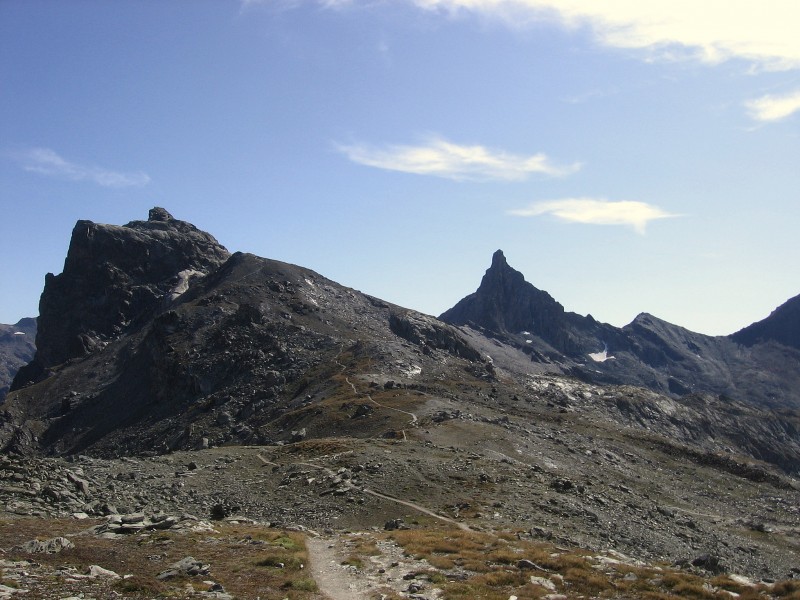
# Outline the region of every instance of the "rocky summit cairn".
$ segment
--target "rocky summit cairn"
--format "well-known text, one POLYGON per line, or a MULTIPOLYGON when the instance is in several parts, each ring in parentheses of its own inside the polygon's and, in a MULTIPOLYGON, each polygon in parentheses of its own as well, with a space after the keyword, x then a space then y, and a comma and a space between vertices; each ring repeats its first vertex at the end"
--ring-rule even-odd
POLYGON ((68 360, 89 355, 153 315, 177 285, 187 287, 188 278, 210 273, 228 259, 230 254, 214 237, 189 223, 176 219, 164 208, 156 207, 150 210, 147 221, 134 221, 122 226, 99 224, 84 220, 78 221, 74 227, 63 271, 60 275, 47 274, 39 308, 40 312, 36 341, 37 351, 33 361, 21 369, 12 386, 14 390, 43 378, 47 370, 68 360))
POLYGON ((159 207, 155 207, 150 210, 148 216, 148 221, 157 221, 166 222, 174 220, 174 218, 168 211, 163 208, 159 207))

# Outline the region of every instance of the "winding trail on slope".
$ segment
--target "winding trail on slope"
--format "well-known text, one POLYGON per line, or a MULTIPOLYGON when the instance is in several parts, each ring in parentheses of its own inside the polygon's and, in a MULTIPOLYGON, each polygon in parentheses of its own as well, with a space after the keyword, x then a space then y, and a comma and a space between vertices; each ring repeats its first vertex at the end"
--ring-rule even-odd
MULTIPOLYGON (((414 502, 400 499, 371 489, 366 487, 360 487, 353 484, 347 480, 341 480, 340 485, 348 490, 366 494, 386 501, 391 502, 405 506, 426 515, 459 528, 465 531, 474 531, 468 525, 437 513, 425 507, 414 502)), ((294 462, 290 464, 309 467, 322 471, 331 478, 336 478, 337 474, 331 469, 325 466, 310 462, 294 462)), ((264 465, 277 466, 282 466, 269 460, 259 453, 255 454, 264 465)))
MULTIPOLYGON (((342 345, 338 354, 334 359, 335 363, 340 367, 340 372, 344 375, 345 381, 351 388, 355 396, 359 397, 363 396, 376 406, 383 409, 401 413, 410 416, 409 427, 415 427, 418 422, 418 418, 416 414, 412 412, 387 406, 377 402, 368 392, 359 392, 354 383, 350 380, 348 376, 344 374, 347 367, 338 360, 345 349, 342 345)), ((404 440, 408 439, 404 428, 402 432, 404 440)))

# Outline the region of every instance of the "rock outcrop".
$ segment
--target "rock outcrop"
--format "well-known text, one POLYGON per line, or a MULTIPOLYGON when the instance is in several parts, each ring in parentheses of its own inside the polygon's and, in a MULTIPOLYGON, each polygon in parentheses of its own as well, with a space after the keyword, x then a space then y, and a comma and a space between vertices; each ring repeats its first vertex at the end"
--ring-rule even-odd
POLYGON ((148 221, 134 221, 122 226, 99 224, 88 221, 78 221, 74 228, 63 271, 60 275, 47 274, 40 304, 35 358, 31 364, 20 370, 11 389, 17 389, 45 377, 47 370, 70 359, 84 357, 139 326, 176 296, 176 292, 187 289, 190 279, 199 277, 215 269, 229 257, 228 251, 211 236, 189 223, 175 219, 162 207, 150 210, 148 221))

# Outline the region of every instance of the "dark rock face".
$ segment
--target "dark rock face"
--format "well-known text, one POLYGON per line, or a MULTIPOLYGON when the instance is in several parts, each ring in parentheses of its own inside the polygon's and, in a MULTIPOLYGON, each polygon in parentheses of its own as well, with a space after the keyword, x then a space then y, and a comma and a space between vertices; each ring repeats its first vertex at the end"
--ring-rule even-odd
POLYGON ((436 319, 411 311, 391 312, 389 319, 389 325, 392 332, 401 337, 421 347, 422 351, 429 354, 433 349, 441 349, 455 355, 472 360, 480 360, 480 354, 473 348, 466 343, 456 330, 436 319))
POLYGON ((0 324, 0 404, 4 398, 14 377, 19 369, 32 360, 35 353, 36 320, 32 318, 25 318, 12 325, 0 324))
POLYGON ((154 312, 186 289, 190 280, 200 277, 215 269, 229 257, 229 252, 211 236, 186 222, 174 219, 164 208, 153 208, 147 221, 134 221, 123 226, 97 224, 90 221, 78 221, 74 228, 63 272, 59 275, 47 274, 40 302, 36 354, 33 363, 21 370, 12 387, 16 389, 43 378, 47 369, 71 359, 86 356, 153 316, 154 312))
MULTIPOLYGON (((151 313, 140 318, 140 325, 124 328, 90 352, 52 367, 42 381, 11 393, 0 416, 0 443, 8 452, 68 454, 82 452, 110 455, 189 449, 236 443, 295 443, 303 438, 335 433, 381 436, 388 430, 401 430, 412 414, 401 410, 390 414, 398 423, 377 419, 367 425, 349 387, 343 408, 334 410, 313 407, 342 385, 335 377, 349 363, 368 364, 380 355, 376 386, 391 378, 401 388, 421 375, 480 358, 457 329, 430 317, 355 292, 304 268, 237 252, 167 306, 153 293, 151 313)), ((109 294, 120 297, 146 277, 119 279, 109 294)), ((90 321, 94 332, 103 325, 90 321)), ((138 270, 136 261, 127 267, 138 270)))
POLYGON ((745 328, 729 336, 736 342, 748 346, 752 346, 758 343, 775 342, 800 350, 800 295, 791 299, 773 311, 768 317, 745 328))
POLYGON ((477 291, 463 299, 452 308, 441 315, 440 319, 454 324, 463 325, 473 323, 491 331, 501 333, 515 333, 526 330, 548 340, 557 338, 564 326, 564 308, 546 292, 539 290, 525 280, 523 275, 509 266, 502 251, 498 250, 493 254, 491 266, 486 272, 477 291))

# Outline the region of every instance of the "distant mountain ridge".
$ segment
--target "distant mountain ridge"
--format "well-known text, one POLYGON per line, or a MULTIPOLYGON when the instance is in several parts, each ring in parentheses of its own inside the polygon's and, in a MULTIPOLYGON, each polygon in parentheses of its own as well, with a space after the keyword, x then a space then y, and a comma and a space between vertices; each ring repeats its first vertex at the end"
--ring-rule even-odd
POLYGON ((24 318, 12 325, 0 324, 0 403, 2 402, 8 391, 12 381, 18 370, 32 360, 35 353, 36 319, 32 318, 24 318))
MULTIPOLYGON (((61 275, 48 275, 42 296, 36 357, 19 372, 0 414, 0 446, 18 452, 125 454, 146 451, 163 452, 232 443, 284 443, 307 435, 394 435, 412 413, 399 408, 382 420, 366 419, 399 387, 418 389, 423 396, 441 388, 448 402, 463 401, 453 389, 470 390, 465 397, 483 399, 485 385, 494 396, 507 387, 509 398, 525 397, 527 377, 551 374, 572 376, 589 385, 630 384, 672 396, 669 403, 650 393, 636 392, 650 408, 628 410, 629 400, 618 404, 623 422, 635 415, 637 426, 645 426, 676 400, 686 403, 685 415, 706 414, 698 424, 677 420, 679 434, 693 443, 703 443, 703 430, 717 440, 735 440, 729 412, 758 414, 762 407, 797 407, 800 351, 770 339, 747 347, 727 337, 705 337, 643 313, 622 329, 567 311, 546 292, 537 289, 508 264, 501 250, 496 252, 478 290, 437 319, 352 290, 305 268, 241 253, 230 254, 211 236, 155 207, 147 219, 122 226, 77 222, 61 275), (352 404, 357 378, 374 390, 371 403, 352 404), (339 374, 347 368, 354 374, 344 381, 339 374), (706 393, 715 399, 696 400, 706 393)), ((773 430, 780 417, 771 412, 755 417, 749 438, 733 442, 750 454, 790 469, 800 452, 794 442, 773 452, 773 430)))
POLYGON ((527 282, 522 274, 509 266, 502 251, 498 249, 478 289, 438 317, 449 324, 474 328, 508 344, 528 356, 532 362, 547 365, 555 372, 570 374, 586 381, 638 385, 676 396, 697 392, 710 392, 773 406, 800 406, 800 296, 788 301, 766 319, 730 336, 705 336, 643 313, 621 329, 568 311, 547 293, 527 282))

